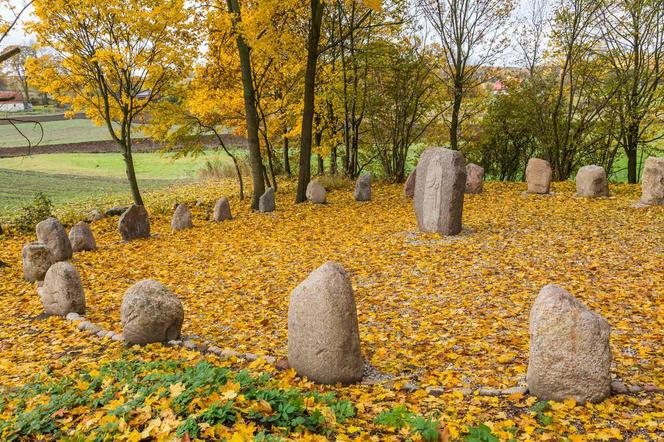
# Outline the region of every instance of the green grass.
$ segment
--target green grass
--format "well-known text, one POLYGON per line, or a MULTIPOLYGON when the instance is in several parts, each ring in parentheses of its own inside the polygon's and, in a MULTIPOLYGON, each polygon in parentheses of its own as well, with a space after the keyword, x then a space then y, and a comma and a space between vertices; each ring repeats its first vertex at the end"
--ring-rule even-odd
MULTIPOLYGON (((44 137, 39 145, 48 145, 107 140, 111 139, 110 135, 106 126, 96 126, 92 121, 85 119, 77 119, 73 120, 49 121, 41 123, 44 133, 44 137)), ((0 125, 0 148, 7 147, 15 147, 28 146, 26 139, 11 125, 0 125)), ((30 140, 33 145, 38 142, 41 134, 39 126, 33 123, 17 123, 17 126, 24 135, 30 140)), ((141 136, 140 130, 136 130, 133 135, 136 139, 141 136)))

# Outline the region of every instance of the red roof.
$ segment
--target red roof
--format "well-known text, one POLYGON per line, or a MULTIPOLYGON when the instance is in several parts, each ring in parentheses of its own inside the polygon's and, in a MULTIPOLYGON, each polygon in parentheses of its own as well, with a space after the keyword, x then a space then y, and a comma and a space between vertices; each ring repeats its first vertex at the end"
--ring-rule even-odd
POLYGON ((0 91, 0 104, 5 103, 22 103, 26 100, 24 100, 21 92, 15 91, 0 91))

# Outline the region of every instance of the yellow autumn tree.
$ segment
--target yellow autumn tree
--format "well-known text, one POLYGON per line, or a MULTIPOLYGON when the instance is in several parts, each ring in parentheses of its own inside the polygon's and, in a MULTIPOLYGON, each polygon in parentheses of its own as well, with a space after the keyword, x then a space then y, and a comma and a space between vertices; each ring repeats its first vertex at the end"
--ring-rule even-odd
POLYGON ((32 60, 27 67, 36 87, 63 103, 70 104, 73 112, 81 111, 98 124, 105 124, 112 138, 117 144, 123 156, 134 203, 143 205, 136 177, 132 155, 132 146, 135 123, 146 120, 149 112, 159 101, 167 99, 177 85, 189 76, 195 53, 191 31, 192 18, 183 0, 36 0, 34 4, 36 20, 29 24, 29 29, 37 36, 39 44, 47 49, 47 55, 32 60))

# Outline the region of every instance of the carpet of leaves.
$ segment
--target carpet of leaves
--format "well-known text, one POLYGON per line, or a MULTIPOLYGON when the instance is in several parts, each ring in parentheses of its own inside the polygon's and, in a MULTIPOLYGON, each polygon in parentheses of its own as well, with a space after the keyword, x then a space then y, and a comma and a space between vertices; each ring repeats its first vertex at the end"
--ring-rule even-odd
MULTIPOLYGON (((73 260, 84 282, 88 319, 120 333, 119 308, 125 289, 138 280, 151 277, 171 287, 185 305, 184 334, 205 337, 221 348, 285 357, 287 353, 287 311, 290 292, 307 274, 329 259, 340 262, 350 273, 356 295, 363 355, 379 371, 393 376, 393 381, 372 385, 322 387, 297 378, 291 370, 279 371, 261 361, 248 365, 234 358, 225 360, 179 348, 156 345, 128 350, 120 343, 88 336, 60 318, 36 319, 42 310, 34 285, 23 281, 19 254, 24 243, 34 240, 34 235, 15 235, 0 239, 0 259, 11 266, 0 270, 0 390, 11 403, 0 403, 0 422, 11 418, 24 386, 45 379, 90 383, 80 375, 123 360, 151 362, 183 360, 192 367, 204 363, 237 371, 245 369, 257 376, 268 373, 279 388, 334 393, 336 400, 352 402, 354 413, 341 419, 322 404, 325 432, 311 437, 306 429, 297 437, 344 440, 426 440, 412 416, 435 419, 451 440, 661 440, 664 436, 664 394, 648 393, 614 396, 599 404, 539 403, 529 396, 488 397, 462 394, 454 388, 511 387, 524 380, 528 360, 528 312, 542 285, 558 283, 609 320, 612 328, 613 377, 626 383, 664 387, 664 208, 632 209, 641 189, 636 186, 611 186, 611 199, 575 199, 573 183, 555 183, 553 196, 523 195, 523 183, 487 183, 483 194, 465 196, 463 234, 446 238, 418 232, 412 208, 399 185, 374 185, 372 202, 355 203, 349 184, 330 191, 327 205, 292 204, 293 183, 285 183, 278 194, 276 213, 251 213, 248 202, 238 200, 231 182, 221 180, 183 186, 147 195, 154 237, 121 244, 115 217, 91 224, 100 250, 78 253, 73 260), (194 229, 171 233, 169 223, 174 201, 189 203, 194 216, 194 229), (235 220, 214 224, 206 219, 215 199, 228 194, 235 220), (399 389, 407 381, 450 389, 436 398, 421 390, 407 394, 399 389)), ((187 420, 172 411, 175 395, 155 404, 117 411, 131 397, 129 386, 108 405, 59 409, 51 417, 64 434, 77 434, 94 426, 113 423, 119 439, 191 437, 181 429, 187 420)), ((232 440, 255 440, 262 427, 239 417, 232 440)), ((205 438, 231 437, 213 427, 205 438)), ((189 410, 194 414, 212 403, 208 401, 189 410)))

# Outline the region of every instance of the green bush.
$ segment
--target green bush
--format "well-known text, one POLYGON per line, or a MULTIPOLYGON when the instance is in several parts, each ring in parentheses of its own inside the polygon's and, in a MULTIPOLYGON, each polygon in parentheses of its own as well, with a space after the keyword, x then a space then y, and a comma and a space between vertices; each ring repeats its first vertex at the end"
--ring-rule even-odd
POLYGON ((20 230, 25 231, 32 231, 38 223, 52 215, 53 204, 50 198, 45 194, 39 191, 35 196, 32 202, 28 205, 23 207, 19 216, 15 219, 13 224, 20 230))

